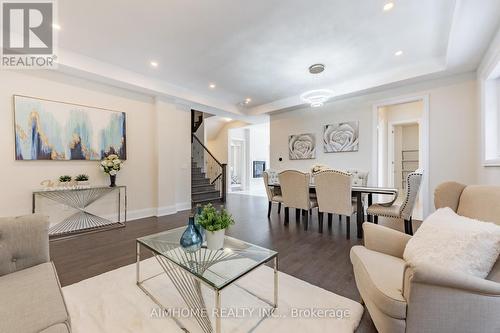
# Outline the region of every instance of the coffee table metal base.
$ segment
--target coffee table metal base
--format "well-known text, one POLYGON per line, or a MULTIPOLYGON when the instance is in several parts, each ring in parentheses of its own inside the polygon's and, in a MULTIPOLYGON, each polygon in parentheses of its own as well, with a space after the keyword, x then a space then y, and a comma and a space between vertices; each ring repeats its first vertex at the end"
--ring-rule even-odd
MULTIPOLYGON (((141 244, 137 241, 136 248, 136 285, 147 295, 164 311, 168 311, 154 295, 144 286, 144 282, 163 274, 167 275, 194 316, 199 325, 205 333, 221 333, 221 289, 214 288, 192 274, 181 268, 161 255, 156 254, 153 250, 152 252, 164 272, 147 278, 141 281, 140 274, 140 256, 141 244), (215 329, 213 328, 201 290, 201 283, 214 291, 215 297, 214 318, 215 316, 215 329)), ((272 314, 278 305, 278 291, 279 285, 278 278, 279 260, 277 255, 273 258, 274 278, 274 296, 273 303, 265 300, 246 289, 242 288, 248 293, 258 298, 271 306, 273 310, 269 313, 272 314)), ((172 316, 177 325, 185 332, 189 332, 179 319, 172 316)), ((236 282, 239 278, 232 283, 236 282)))

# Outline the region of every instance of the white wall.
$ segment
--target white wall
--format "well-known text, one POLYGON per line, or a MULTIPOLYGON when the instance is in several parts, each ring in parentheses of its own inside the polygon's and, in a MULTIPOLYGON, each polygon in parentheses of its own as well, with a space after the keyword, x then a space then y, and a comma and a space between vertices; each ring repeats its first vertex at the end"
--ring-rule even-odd
MULTIPOLYGON (((473 72, 443 79, 433 80, 365 94, 360 96, 333 101, 320 108, 304 108, 272 115, 270 128, 271 136, 271 167, 278 170, 289 169, 309 170, 314 163, 324 163, 336 168, 354 168, 368 171, 372 169, 372 138, 373 104, 381 104, 384 100, 400 97, 408 97, 425 95, 429 96, 430 118, 429 139, 430 145, 428 177, 431 197, 436 186, 443 181, 452 180, 473 184, 476 180, 476 166, 478 141, 476 129, 478 116, 476 79, 473 72), (324 125, 334 122, 360 120, 359 152, 325 154, 322 150, 321 138, 324 125), (309 132, 315 133, 317 141, 317 156, 316 160, 290 161, 288 157, 288 135, 309 132), (282 162, 277 161, 279 157, 283 158, 282 162)), ((374 180, 371 173, 370 183, 374 180)))
POLYGON ((190 138, 190 116, 187 107, 165 102, 157 105, 152 97, 147 96, 50 71, 2 71, 0 79, 0 131, 2 138, 0 145, 0 183, 3 189, 0 193, 0 216, 9 216, 31 213, 31 192, 40 188, 40 182, 45 179, 56 179, 63 174, 75 175, 81 173, 89 174, 92 184, 108 184, 109 180, 100 170, 97 161, 16 161, 14 157, 13 94, 19 94, 127 112, 127 158, 122 171, 118 174, 117 184, 128 185, 128 206, 130 219, 158 214, 158 206, 161 214, 174 212, 175 209, 189 208, 185 205, 190 202, 190 138), (163 156, 175 156, 168 163, 164 163, 163 156))

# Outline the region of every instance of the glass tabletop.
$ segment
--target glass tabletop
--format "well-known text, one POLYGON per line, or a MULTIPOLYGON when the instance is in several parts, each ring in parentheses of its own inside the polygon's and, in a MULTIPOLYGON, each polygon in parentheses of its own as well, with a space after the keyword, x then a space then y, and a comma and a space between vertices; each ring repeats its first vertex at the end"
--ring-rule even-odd
POLYGON ((185 251, 180 245, 180 239, 186 227, 182 227, 171 230, 139 238, 136 241, 152 251, 157 255, 161 255, 179 267, 189 272, 213 287, 219 290, 230 284, 240 277, 277 256, 277 252, 255 245, 227 236, 225 236, 223 249, 219 250, 209 250, 204 246, 195 252, 190 253, 185 251))

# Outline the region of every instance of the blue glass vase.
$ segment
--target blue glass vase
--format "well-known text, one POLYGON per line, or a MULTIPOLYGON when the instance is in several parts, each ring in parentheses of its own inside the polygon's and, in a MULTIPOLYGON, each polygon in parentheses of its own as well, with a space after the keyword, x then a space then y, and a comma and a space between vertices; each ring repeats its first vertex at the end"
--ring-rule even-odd
POLYGON ((200 234, 202 238, 202 243, 204 242, 206 238, 205 233, 205 229, 200 225, 198 221, 201 215, 202 209, 201 205, 197 205, 196 209, 195 224, 196 227, 200 234))
POLYGON ((183 249, 188 252, 194 252, 201 248, 202 242, 202 237, 195 225, 194 220, 194 216, 190 216, 188 225, 186 229, 182 235, 180 240, 180 244, 183 249))

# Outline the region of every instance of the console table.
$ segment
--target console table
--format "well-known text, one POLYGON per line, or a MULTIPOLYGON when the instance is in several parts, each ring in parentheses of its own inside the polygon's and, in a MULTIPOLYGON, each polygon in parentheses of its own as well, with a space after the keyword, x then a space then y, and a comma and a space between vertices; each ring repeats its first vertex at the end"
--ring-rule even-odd
POLYGON ((77 187, 71 188, 50 189, 35 191, 32 195, 32 212, 36 214, 36 202, 37 197, 47 198, 53 201, 72 208, 77 211, 56 224, 51 226, 49 230, 49 235, 50 239, 71 236, 77 234, 107 230, 119 227, 124 227, 127 220, 127 190, 126 186, 118 186, 114 187, 104 186, 93 186, 81 188, 77 187), (118 197, 117 212, 117 221, 112 220, 89 212, 87 208, 100 199, 111 193, 115 193, 118 197))

